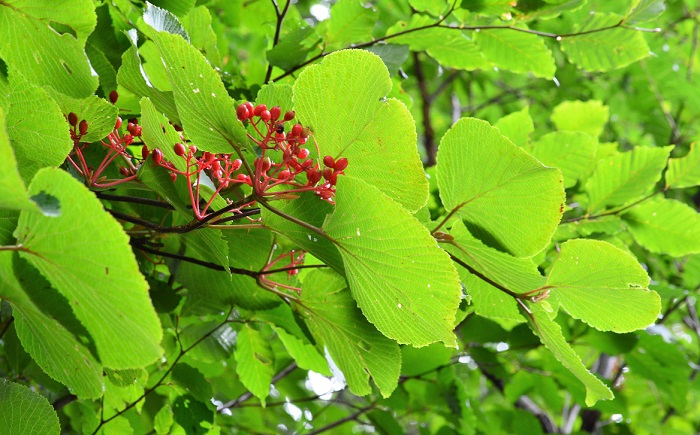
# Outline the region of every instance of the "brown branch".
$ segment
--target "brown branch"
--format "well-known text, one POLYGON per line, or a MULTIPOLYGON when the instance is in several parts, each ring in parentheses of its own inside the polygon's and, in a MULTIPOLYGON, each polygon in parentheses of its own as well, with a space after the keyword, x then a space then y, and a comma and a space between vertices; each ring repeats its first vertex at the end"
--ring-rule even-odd
POLYGON ((419 52, 413 52, 414 68, 417 81, 421 97, 421 103, 423 122, 423 141, 427 156, 426 167, 434 166, 436 163, 437 148, 435 144, 435 133, 432 125, 430 113, 431 113, 431 98, 429 93, 425 76, 419 56, 419 52))
MULTIPOLYGON (((273 40, 273 48, 278 44, 281 32, 282 24, 292 2, 291 0, 287 0, 285 5, 282 11, 280 11, 278 4, 276 0, 271 0, 275 10, 276 18, 276 25, 275 32, 273 40)), ((273 65, 269 62, 265 77, 264 83, 269 83, 272 74, 273 65)))

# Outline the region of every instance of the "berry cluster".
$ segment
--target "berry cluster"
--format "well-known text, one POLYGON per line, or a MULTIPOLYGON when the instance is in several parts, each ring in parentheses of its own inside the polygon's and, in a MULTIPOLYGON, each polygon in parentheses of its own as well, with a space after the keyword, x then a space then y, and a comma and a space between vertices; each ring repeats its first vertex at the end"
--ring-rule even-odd
POLYGON ((306 251, 300 250, 292 250, 289 252, 283 253, 271 261, 263 268, 262 273, 258 278, 258 283, 265 288, 271 288, 275 289, 279 288, 283 288, 295 291, 299 294, 301 293, 301 288, 275 281, 270 279, 268 275, 273 275, 275 271, 281 272, 281 270, 276 268, 283 264, 287 265, 282 269, 286 271, 288 280, 293 276, 298 275, 299 271, 296 267, 303 265, 306 251))
POLYGON ((302 146, 308 141, 309 130, 296 122, 286 134, 285 123, 295 119, 294 111, 286 112, 280 121, 281 109, 277 106, 268 109, 265 104, 254 106, 249 101, 237 106, 238 119, 249 124, 260 138, 256 138, 249 134, 249 138, 260 147, 263 155, 255 160, 252 185, 257 196, 287 195, 294 192, 313 191, 323 199, 332 202, 335 194, 337 178, 347 166, 348 162, 346 158, 341 158, 336 162, 332 156, 325 156, 323 160, 325 167, 322 171, 318 163, 309 158, 311 152, 302 146), (267 153, 273 150, 282 154, 276 163, 267 153), (271 191, 272 188, 279 185, 286 185, 292 189, 271 191), (305 174, 306 182, 296 181, 296 176, 305 174))
MULTIPOLYGON (((143 131, 136 118, 129 119, 126 127, 127 133, 121 135, 122 121, 118 116, 114 128, 101 143, 108 151, 96 170, 87 164, 83 151, 89 145, 81 141, 88 131, 87 120, 78 121, 78 117, 74 112, 67 115, 74 147, 67 159, 90 187, 108 188, 137 178, 137 170, 150 155, 154 164, 167 169, 174 182, 180 176, 185 177, 191 203, 195 217, 200 221, 212 214, 211 205, 223 190, 235 185, 248 185, 254 190, 251 201, 230 212, 240 213, 241 208, 253 205, 257 198, 273 197, 289 199, 295 197, 295 193, 313 191, 322 199, 332 203, 338 178, 348 166, 347 158, 335 160, 331 155, 323 158, 323 167, 311 157, 309 149, 304 147, 310 135, 309 129, 296 122, 288 130, 285 125, 295 118, 295 111, 288 111, 283 116, 280 107, 276 106, 269 109, 263 104, 256 106, 247 101, 236 108, 237 118, 249 127, 248 137, 260 148, 260 154, 251 164, 229 154, 218 154, 198 151, 196 145, 187 145, 184 136, 180 134, 181 141, 173 145, 173 152, 185 161, 183 165, 168 161, 160 149, 150 149, 144 143, 139 160, 126 150, 143 131), (119 168, 124 179, 108 179, 103 173, 118 157, 123 161, 119 168), (214 192, 204 201, 200 195, 200 187, 204 176, 215 186, 214 192)), ((108 95, 114 105, 119 97, 114 91, 108 95)))
MULTIPOLYGON (((98 167, 94 168, 87 163, 83 152, 89 144, 83 141, 83 137, 87 134, 89 126, 85 119, 78 121, 78 116, 72 112, 66 117, 70 126, 70 133, 74 146, 67 159, 81 176, 85 179, 87 185, 91 187, 104 188, 112 187, 125 182, 135 180, 138 164, 134 163, 133 156, 127 152, 127 147, 132 144, 136 136, 140 137, 142 129, 137 123, 137 119, 130 119, 127 126, 128 133, 123 135, 119 131, 122 126, 122 119, 117 117, 114 128, 101 143, 107 149, 107 153, 98 167), (107 167, 120 157, 125 166, 120 166, 119 171, 125 177, 121 179, 108 179, 103 173, 107 167)), ((118 96, 116 91, 112 91, 109 96, 111 102, 116 103, 118 96)))

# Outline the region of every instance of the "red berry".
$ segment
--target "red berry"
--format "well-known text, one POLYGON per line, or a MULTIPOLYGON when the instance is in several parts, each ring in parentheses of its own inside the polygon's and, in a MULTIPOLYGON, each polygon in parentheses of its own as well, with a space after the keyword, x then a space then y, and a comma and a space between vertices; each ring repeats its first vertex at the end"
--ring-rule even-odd
POLYGON ((271 165, 271 161, 268 156, 267 158, 260 158, 256 159, 256 166, 257 168, 259 164, 259 166, 262 171, 262 172, 266 172, 270 169, 271 165))
POLYGON ((132 133, 132 131, 135 126, 135 124, 133 122, 129 121, 127 125, 127 131, 131 133, 132 133))
POLYGON ((176 143, 174 146, 174 152, 179 156, 183 156, 186 154, 186 150, 185 146, 181 143, 176 143))
POLYGON ((137 125, 138 126, 135 126, 132 132, 132 133, 134 136, 138 136, 140 137, 142 133, 142 127, 137 125))
POLYGON ((115 125, 115 129, 119 129, 122 125, 122 119, 119 117, 118 116, 115 125))
POLYGON ((148 156, 150 153, 149 149, 148 149, 147 145, 144 145, 142 148, 142 153, 141 151, 142 157, 142 159, 145 160, 148 156))
POLYGON ((190 151, 193 155, 196 154, 197 150, 196 146, 192 145, 190 145, 189 148, 190 151))
POLYGON ((284 132, 276 132, 275 135, 275 139, 279 141, 283 141, 285 138, 286 137, 284 132))
POLYGON ((262 119, 265 121, 269 121, 271 118, 271 113, 267 110, 262 110, 259 115, 261 119, 262 119))
POLYGON ((114 104, 117 102, 118 98, 118 94, 116 90, 114 90, 109 93, 109 99, 112 104, 114 104))
POLYGON ((130 175, 130 172, 128 168, 126 167, 120 167, 119 170, 122 175, 126 177, 130 175))
POLYGON ((281 110, 279 106, 274 106, 268 111, 270 111, 271 119, 274 120, 280 119, 279 118, 281 114, 281 110))
POLYGON ((290 178, 291 176, 291 172, 288 170, 282 170, 277 176, 278 179, 281 180, 286 180, 290 178))
POLYGON ((243 103, 238 106, 236 110, 237 116, 238 119, 242 121, 248 119, 250 116, 247 106, 243 103))
POLYGON ((333 173, 333 169, 329 168, 325 168, 323 171, 323 176, 326 180, 330 182, 331 179, 334 172, 333 173))
MULTIPOLYGON (((242 162, 240 159, 236 159, 231 162, 231 170, 234 171, 238 170, 242 166, 242 162)), ((241 175, 240 173, 239 175, 241 175)))
POLYGON ((260 104, 254 108, 253 113, 256 116, 260 116, 262 112, 267 110, 267 106, 264 104, 260 104))
POLYGON ((310 134, 310 128, 308 127, 304 127, 300 135, 301 138, 304 139, 308 138, 310 134))
POLYGON ((348 164, 348 159, 346 158, 341 158, 334 163, 336 164, 332 167, 337 171, 342 171, 347 168, 348 164))
POLYGON ((79 129, 80 135, 85 135, 87 132, 88 128, 88 124, 86 120, 82 120, 79 125, 79 129))
POLYGON ((325 156, 323 159, 324 165, 330 168, 333 168, 335 165, 335 161, 333 157, 331 156, 325 156))
POLYGON ((68 121, 70 125, 75 126, 77 125, 78 121, 77 115, 75 113, 71 112, 68 115, 68 121))
POLYGON ((153 150, 152 157, 154 161, 156 164, 160 164, 162 162, 163 158, 163 154, 161 150, 156 148, 156 149, 153 150))
POLYGON ((211 165, 213 171, 215 172, 219 172, 221 168, 221 166, 218 160, 214 160, 211 165))
POLYGON ((291 135, 296 136, 300 136, 301 132, 302 132, 303 128, 301 124, 296 124, 292 127, 291 134, 291 135))
POLYGON ((172 182, 175 182, 177 179, 177 174, 173 172, 171 172, 170 175, 172 182))
POLYGON ((129 145, 132 143, 133 143, 133 137, 131 134, 127 134, 122 137, 122 142, 123 140, 124 144, 129 145))
POLYGON ((322 174, 318 172, 316 168, 312 168, 307 172, 307 176, 308 184, 310 185, 314 185, 320 181, 322 174))
POLYGON ((245 105, 248 110, 249 115, 248 116, 249 118, 253 116, 254 112, 254 107, 252 103, 250 102, 244 102, 245 105))
POLYGON ((300 159, 304 160, 305 159, 309 156, 310 152, 308 149, 304 148, 299 148, 296 154, 296 156, 300 159))
POLYGON ((289 121, 295 118, 295 113, 293 110, 289 110, 291 111, 286 112, 283 119, 284 119, 285 123, 287 121, 289 121))

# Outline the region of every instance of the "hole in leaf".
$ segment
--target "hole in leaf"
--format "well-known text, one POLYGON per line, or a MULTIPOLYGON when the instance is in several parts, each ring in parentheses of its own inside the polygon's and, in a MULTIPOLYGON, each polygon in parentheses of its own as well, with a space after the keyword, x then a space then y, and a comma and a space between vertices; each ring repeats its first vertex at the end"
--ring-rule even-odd
POLYGON ((45 216, 52 217, 57 217, 61 215, 61 207, 59 199, 43 191, 38 194, 31 197, 30 199, 39 206, 41 211, 45 216))
POLYGON ((68 34, 72 36, 77 39, 77 35, 74 29, 67 25, 54 21, 50 21, 49 26, 57 33, 61 35, 68 34))

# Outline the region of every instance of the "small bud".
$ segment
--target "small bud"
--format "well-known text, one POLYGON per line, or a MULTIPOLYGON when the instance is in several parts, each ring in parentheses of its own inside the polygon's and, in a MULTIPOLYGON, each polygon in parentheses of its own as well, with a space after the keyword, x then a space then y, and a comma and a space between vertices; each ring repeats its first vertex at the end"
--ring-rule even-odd
POLYGON ((342 171, 347 168, 348 164, 348 159, 346 158, 341 158, 334 163, 336 164, 332 167, 337 171, 342 171))
POLYGON ((112 104, 114 104, 117 102, 118 98, 118 94, 116 90, 114 90, 109 93, 109 99, 112 104))
POLYGON ((287 112, 286 112, 283 119, 284 119, 285 123, 287 121, 289 121, 295 118, 295 111, 291 110, 287 112))
POLYGON ((79 129, 80 135, 85 135, 87 132, 88 128, 88 124, 86 120, 82 120, 79 125, 79 129))
POLYGON ((157 149, 154 149, 152 153, 152 157, 154 161, 156 164, 160 164, 162 162, 163 158, 163 154, 161 150, 156 148, 157 149))
POLYGON ((75 127, 77 125, 78 121, 77 115, 75 113, 71 112, 68 115, 68 120, 69 124, 75 127))
POLYGON ((179 156, 183 156, 186 154, 186 150, 185 146, 181 143, 176 143, 173 148, 175 153, 179 156))
POLYGON ((150 152, 147 145, 144 145, 142 148, 142 153, 141 151, 142 157, 142 159, 145 160, 148 156, 150 153, 150 152))
POLYGON ((325 156, 323 159, 324 165, 330 168, 334 168, 335 164, 335 161, 333 157, 331 156, 325 156))

